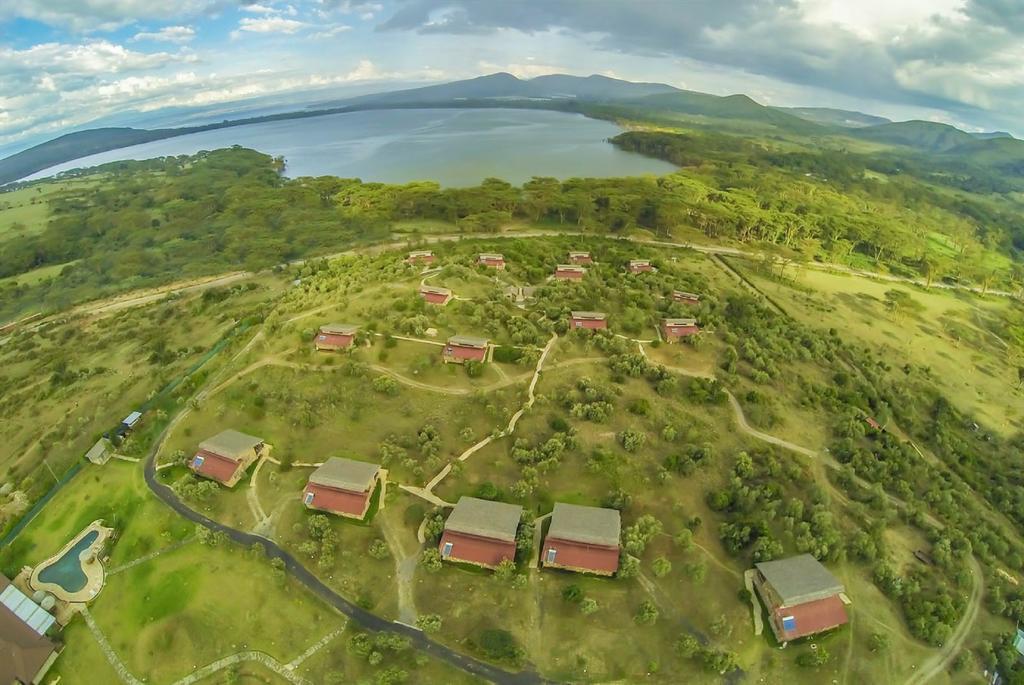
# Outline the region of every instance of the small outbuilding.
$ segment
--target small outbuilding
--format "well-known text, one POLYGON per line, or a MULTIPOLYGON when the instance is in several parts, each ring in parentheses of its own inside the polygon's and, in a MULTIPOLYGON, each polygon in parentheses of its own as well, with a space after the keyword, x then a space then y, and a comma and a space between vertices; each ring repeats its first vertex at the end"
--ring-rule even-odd
POLYGON ((675 343, 682 338, 697 334, 700 330, 695 319, 691 318, 667 318, 662 320, 660 327, 662 337, 666 343, 675 343))
POLYGON ((453 297, 452 291, 446 288, 427 285, 420 286, 420 295, 427 303, 442 306, 446 305, 453 297))
POLYGON ((504 560, 514 560, 516 549, 516 537, 523 510, 521 506, 462 496, 446 521, 439 547, 442 559, 467 563, 494 569, 504 560))
POLYGON ((112 443, 106 437, 102 437, 85 453, 85 458, 92 463, 98 465, 103 465, 108 461, 112 455, 112 443))
POLYGON ((224 431, 201 443, 197 452, 189 462, 189 468, 196 474, 219 482, 227 487, 232 487, 239 481, 251 464, 261 457, 266 452, 266 446, 262 438, 249 435, 230 429, 224 431))
POLYGON ((543 544, 541 561, 543 566, 604 575, 612 575, 618 570, 621 523, 619 510, 562 503, 555 503, 551 517, 551 523, 543 544))
POLYGON ((674 290, 672 297, 674 301, 694 306, 700 304, 700 295, 686 291, 674 290))
POLYGON ((54 616, 12 584, 7 577, 0 575, 0 682, 4 685, 37 685, 42 682, 61 650, 61 646, 45 635, 55 621, 54 616))
POLYGON ((842 595, 845 591, 843 584, 817 560, 808 553, 788 558, 755 564, 754 586, 769 615, 769 623, 778 641, 782 643, 826 631, 847 623, 848 619, 842 595))
POLYGON ((334 351, 348 349, 354 344, 355 337, 359 329, 357 325, 349 324, 332 323, 321 326, 315 338, 315 347, 317 351, 334 351))
POLYGON ((570 329, 582 329, 603 330, 607 329, 607 316, 605 313, 589 311, 572 311, 570 315, 570 329))
POLYGON ((568 254, 568 262, 575 265, 589 265, 593 263, 590 253, 585 251, 570 251, 568 254))
POLYGON ((405 261, 410 264, 431 264, 436 260, 433 251, 427 250, 415 250, 408 253, 408 255, 405 261))
POLYGON ((142 417, 142 412, 138 411, 133 411, 121 422, 121 426, 129 430, 135 429, 142 417))
POLYGON ((655 270, 649 259, 634 259, 629 261, 628 268, 631 273, 636 274, 649 272, 653 272, 655 270))
POLYGON ((582 280, 586 273, 586 269, 582 266, 571 264, 560 264, 555 267, 554 278, 558 280, 582 280))
POLYGON ((308 508, 357 519, 363 519, 368 511, 372 497, 380 481, 380 467, 375 464, 344 458, 331 457, 320 466, 311 474, 303 494, 303 503, 308 508))
POLYGON ((479 253, 477 259, 477 264, 501 270, 505 269, 506 264, 503 255, 499 253, 479 253))
POLYGON ((469 361, 486 362, 488 357, 489 347, 489 339, 457 335, 449 338, 442 352, 443 362, 448 363, 457 363, 461 364, 469 361))

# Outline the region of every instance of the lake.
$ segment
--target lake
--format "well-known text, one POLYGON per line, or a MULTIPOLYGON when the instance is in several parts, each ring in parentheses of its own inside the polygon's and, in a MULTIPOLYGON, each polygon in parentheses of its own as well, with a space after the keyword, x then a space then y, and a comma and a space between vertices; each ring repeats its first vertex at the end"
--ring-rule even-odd
POLYGON ((614 124, 573 114, 536 110, 506 109, 419 109, 367 111, 245 125, 181 136, 100 153, 58 165, 32 175, 30 179, 46 177, 62 171, 127 159, 140 160, 240 145, 287 159, 287 177, 329 175, 392 183, 429 179, 451 187, 475 185, 487 177, 498 177, 518 185, 534 176, 573 177, 605 177, 671 173, 676 167, 666 162, 619 150, 606 141, 622 131, 614 124))

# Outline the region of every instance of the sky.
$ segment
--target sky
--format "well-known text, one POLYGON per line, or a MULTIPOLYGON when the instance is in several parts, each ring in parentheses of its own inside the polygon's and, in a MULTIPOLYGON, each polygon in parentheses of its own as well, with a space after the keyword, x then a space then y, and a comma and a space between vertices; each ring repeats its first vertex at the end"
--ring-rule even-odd
POLYGON ((158 119, 167 126, 183 108, 213 107, 255 98, 264 103, 311 102, 334 93, 381 90, 507 71, 524 78, 550 73, 601 74, 636 81, 653 81, 720 95, 742 92, 767 105, 851 108, 899 120, 922 119, 954 124, 967 130, 1005 130, 1024 137, 1024 0, 267 0, 251 3, 224 0, 0 0, 0 150, 8 153, 95 122, 127 121, 139 126, 158 119))

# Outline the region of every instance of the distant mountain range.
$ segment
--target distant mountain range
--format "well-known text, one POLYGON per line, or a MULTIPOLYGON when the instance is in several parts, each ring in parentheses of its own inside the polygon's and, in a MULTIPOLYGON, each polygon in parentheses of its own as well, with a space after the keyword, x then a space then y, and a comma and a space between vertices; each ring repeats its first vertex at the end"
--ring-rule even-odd
POLYGON ((549 75, 523 80, 504 72, 466 80, 324 102, 301 110, 220 122, 201 126, 155 129, 125 128, 98 128, 67 134, 0 160, 0 186, 56 165, 96 153, 146 142, 213 129, 271 121, 375 109, 442 107, 506 107, 537 108, 581 112, 595 117, 680 120, 713 126, 715 121, 731 121, 741 126, 754 125, 761 129, 803 136, 844 136, 887 145, 908 148, 919 153, 974 155, 988 163, 1008 165, 1015 170, 1024 166, 1024 143, 1003 132, 974 134, 943 124, 920 121, 898 122, 854 111, 810 107, 788 108, 763 106, 745 95, 716 96, 656 83, 636 83, 598 75, 587 76, 549 75))
POLYGON ((847 128, 857 128, 892 123, 890 119, 883 117, 871 115, 859 112, 839 109, 815 107, 775 107, 774 109, 785 112, 823 126, 837 126, 847 128))

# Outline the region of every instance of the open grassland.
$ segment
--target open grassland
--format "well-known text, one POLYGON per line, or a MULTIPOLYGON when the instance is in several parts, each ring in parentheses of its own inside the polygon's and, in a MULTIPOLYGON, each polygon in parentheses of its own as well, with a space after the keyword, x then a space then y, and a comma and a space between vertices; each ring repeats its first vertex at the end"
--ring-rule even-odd
MULTIPOLYGON (((0 344, 0 377, 8 390, 0 401, 0 481, 34 500, 86 452, 102 433, 115 429, 121 420, 206 357, 209 350, 245 316, 279 289, 277 280, 208 291, 203 295, 175 298, 146 307, 117 311, 107 316, 81 317, 35 330, 17 333, 0 344)), ((132 436, 116 451, 135 456, 138 441, 132 436)), ((4 506, 4 522, 17 512, 19 495, 11 495, 11 506, 4 506)), ((157 410, 144 421, 152 423, 161 410, 157 410)))
POLYGON ((741 260, 732 260, 751 281, 795 318, 810 325, 836 328, 846 338, 878 352, 879 358, 897 374, 907 364, 927 370, 928 376, 959 409, 976 417, 992 429, 1008 436, 1024 427, 1024 404, 1018 388, 1017 360, 994 329, 1001 318, 1021 306, 1005 298, 983 298, 938 290, 925 290, 862 277, 815 270, 801 270, 792 285, 768 278, 741 260), (892 303, 892 292, 903 294, 897 305, 892 303))
MULTIPOLYGON (((880 393, 902 371, 895 361, 876 369, 867 350, 884 349, 891 336, 861 339, 863 322, 892 315, 892 330, 946 319, 980 335, 986 356, 996 350, 994 323, 1009 304, 914 290, 890 312, 893 284, 863 283, 883 289, 849 292, 822 274, 821 297, 739 266, 746 284, 713 259, 684 250, 649 251, 606 241, 551 239, 503 242, 481 240, 436 247, 444 272, 477 289, 474 300, 438 311, 421 308, 414 294, 420 277, 396 252, 311 263, 286 276, 298 286, 232 294, 214 303, 191 297, 177 304, 223 326, 258 307, 253 326, 222 358, 204 386, 197 384, 174 401, 188 413, 174 425, 159 455, 162 481, 178 485, 190 505, 222 523, 272 537, 347 598, 385 618, 438 615, 443 626, 435 638, 461 651, 515 670, 529 665, 557 682, 721 682, 719 673, 676 649, 683 635, 732 653, 745 678, 758 682, 903 682, 921 665, 939 657, 979 580, 964 571, 973 534, 979 559, 1019 570, 989 528, 1005 524, 995 513, 972 514, 973 528, 962 534, 946 493, 926 489, 951 482, 928 472, 896 472, 875 488, 873 468, 897 463, 892 452, 876 457, 897 434, 868 433, 864 425, 868 378, 880 393), (648 531, 628 552, 639 572, 610 579, 528 568, 532 552, 522 554, 513 577, 444 563, 439 570, 416 564, 418 528, 436 514, 430 495, 451 503, 469 494, 521 504, 531 518, 546 515, 557 501, 619 508, 628 541, 648 531), (843 581, 851 598, 850 625, 780 651, 768 635, 755 638, 741 574, 756 561, 806 551, 816 555, 843 581), (370 522, 354 522, 308 512, 298 499, 312 466, 332 455, 383 463, 391 480, 370 522), (270 457, 230 491, 212 485, 202 492, 182 463, 202 440, 228 427, 261 436, 273 446, 270 457), (423 338, 418 327, 486 334, 526 349, 520 357, 486 365, 480 372, 438 363, 440 346, 383 334, 423 338), (535 300, 515 308, 481 271, 465 265, 477 251, 504 251, 511 267, 495 281, 539 286, 535 300), (311 332, 328 320, 358 323, 365 329, 352 353, 313 353, 311 332), (599 262, 581 283, 547 284, 547 275, 569 247, 592 250, 599 262), (696 316, 705 330, 696 340, 675 345, 649 341, 661 316, 696 316), (497 437, 461 462, 455 458, 500 430, 525 402, 539 347, 554 339, 538 378, 533 403, 511 435, 497 437), (612 334, 568 332, 565 315, 575 307, 608 311, 612 334), (624 262, 635 255, 655 258, 659 272, 640 276, 624 274, 624 262), (700 307, 686 307, 667 298, 675 287, 704 294, 700 307), (902 598, 878 578, 886 572, 900 578, 902 598), (432 493, 419 496, 417 487, 444 473, 432 493), (921 549, 941 560, 928 566, 913 557, 921 549), (813 644, 829 658, 808 667, 813 644), (763 291, 781 310, 759 299, 763 291)), ((6 572, 48 556, 92 518, 111 518, 122 534, 114 549, 113 567, 162 549, 166 553, 111 576, 92 614, 134 674, 169 683, 196 667, 247 646, 289 661, 341 623, 332 613, 273 572, 261 555, 200 539, 145 493, 138 465, 117 462, 84 471, 0 557, 6 572)), ((433 660, 382 644, 369 647, 352 624, 340 638, 301 667, 313 682, 360 682, 391 666, 407 671, 408 682, 462 682, 433 660)), ((968 644, 998 637, 1010 624, 984 609, 968 644)), ((221 330, 193 329, 156 306, 145 308, 184 337, 202 332, 213 342, 221 330)), ((61 662, 87 664, 95 655, 87 649, 61 662)), ((126 332, 150 324, 122 313, 126 332)), ((968 681, 939 670, 934 683, 968 681)), ((17 357, 17 373, 28 373, 33 360, 17 357)), ((122 349, 126 364, 141 351, 122 349)))
POLYGON ((15 240, 40 233, 45 229, 50 215, 50 201, 71 191, 76 192, 100 186, 98 179, 74 179, 49 182, 0 193, 0 242, 11 239, 15 240))

